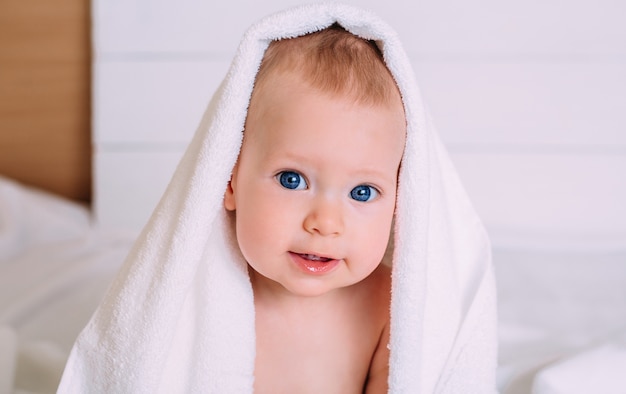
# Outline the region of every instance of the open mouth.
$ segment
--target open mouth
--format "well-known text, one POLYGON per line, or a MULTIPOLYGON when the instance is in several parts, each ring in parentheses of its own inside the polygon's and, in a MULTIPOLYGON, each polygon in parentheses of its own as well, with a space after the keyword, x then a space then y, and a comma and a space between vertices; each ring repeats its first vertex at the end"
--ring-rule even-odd
POLYGON ((331 272, 335 268, 339 265, 340 260, 332 258, 316 255, 315 254, 301 253, 290 252, 292 259, 302 271, 308 274, 319 275, 331 272))
POLYGON ((311 254, 297 254, 303 258, 311 261, 326 262, 333 260, 335 259, 323 257, 311 254))

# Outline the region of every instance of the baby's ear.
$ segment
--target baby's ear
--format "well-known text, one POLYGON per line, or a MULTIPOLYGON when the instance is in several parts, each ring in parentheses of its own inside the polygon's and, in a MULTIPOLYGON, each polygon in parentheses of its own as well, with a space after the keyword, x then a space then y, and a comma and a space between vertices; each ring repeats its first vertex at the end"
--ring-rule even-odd
POLYGON ((228 183, 224 196, 224 206, 226 210, 231 211, 235 211, 236 203, 235 205, 235 200, 234 191, 232 185, 233 180, 231 179, 228 183))
POLYGON ((230 181, 228 183, 224 196, 224 206, 226 210, 231 211, 235 211, 236 207, 235 196, 235 191, 233 185, 236 181, 238 169, 238 161, 234 166, 230 181))

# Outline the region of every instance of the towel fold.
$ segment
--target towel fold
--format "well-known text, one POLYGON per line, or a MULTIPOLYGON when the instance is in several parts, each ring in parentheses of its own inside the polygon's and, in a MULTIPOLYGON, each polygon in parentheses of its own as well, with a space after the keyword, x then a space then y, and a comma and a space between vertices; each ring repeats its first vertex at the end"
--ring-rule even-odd
POLYGON ((242 132, 255 76, 267 45, 273 40, 315 32, 336 22, 353 34, 376 41, 401 92, 407 120, 407 139, 399 177, 393 247, 389 392, 398 393, 487 393, 495 391, 496 348, 495 294, 489 240, 466 195, 421 100, 411 66, 394 31, 371 13, 352 7, 332 3, 298 7, 267 17, 246 32, 226 77, 213 98, 192 141, 164 195, 99 309, 76 341, 58 392, 103 392, 162 393, 185 392, 232 393, 252 392, 254 371, 255 343, 253 294, 246 268, 222 202, 223 196, 242 143, 242 132))

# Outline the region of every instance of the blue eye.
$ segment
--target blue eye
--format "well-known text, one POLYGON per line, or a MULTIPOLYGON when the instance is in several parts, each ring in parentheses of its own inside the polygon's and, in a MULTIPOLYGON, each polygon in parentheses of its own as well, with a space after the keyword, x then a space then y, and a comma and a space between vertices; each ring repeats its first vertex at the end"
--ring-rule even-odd
POLYGON ((300 174, 296 172, 292 171, 283 171, 278 174, 277 178, 281 185, 285 188, 293 190, 302 190, 307 188, 306 182, 300 174))
POLYGON ((356 201, 365 202, 371 201, 379 195, 379 193, 374 187, 366 185, 359 185, 350 191, 350 197, 356 201))

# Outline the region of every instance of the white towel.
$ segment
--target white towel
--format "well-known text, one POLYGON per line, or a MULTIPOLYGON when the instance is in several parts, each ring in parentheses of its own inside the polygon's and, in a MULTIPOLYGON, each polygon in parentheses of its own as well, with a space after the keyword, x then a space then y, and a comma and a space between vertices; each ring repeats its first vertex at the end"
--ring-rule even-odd
POLYGON ((399 179, 392 275, 390 393, 487 393, 495 391, 496 348, 495 294, 488 238, 463 189, 423 105, 410 64, 394 31, 372 14, 356 8, 331 3, 298 7, 268 17, 251 27, 244 36, 226 78, 212 100, 195 135, 163 197, 105 299, 74 345, 59 392, 162 393, 187 392, 226 393, 252 393, 254 374, 255 343, 253 295, 245 262, 240 254, 223 205, 223 196, 242 142, 242 132, 255 76, 269 41, 318 31, 336 22, 354 34, 377 42, 400 89, 407 119, 407 138, 399 179))

